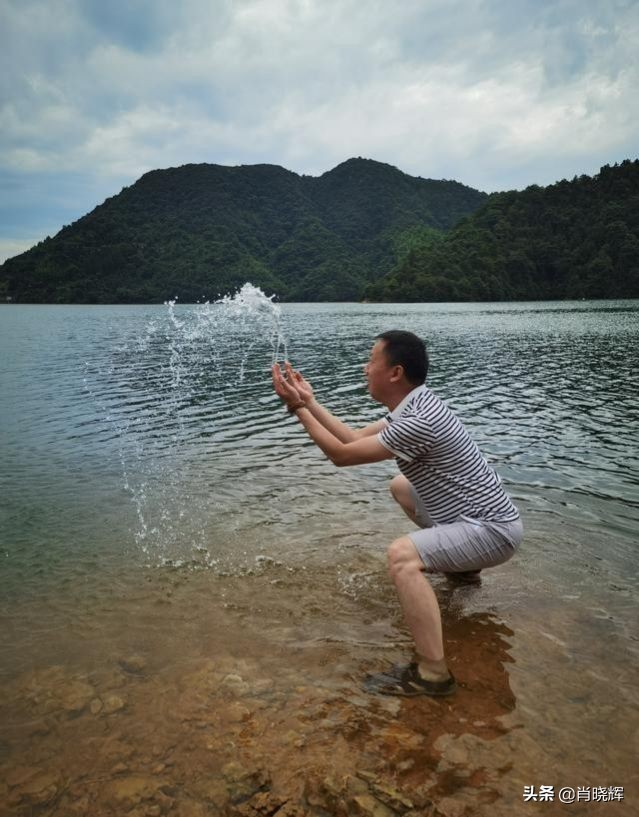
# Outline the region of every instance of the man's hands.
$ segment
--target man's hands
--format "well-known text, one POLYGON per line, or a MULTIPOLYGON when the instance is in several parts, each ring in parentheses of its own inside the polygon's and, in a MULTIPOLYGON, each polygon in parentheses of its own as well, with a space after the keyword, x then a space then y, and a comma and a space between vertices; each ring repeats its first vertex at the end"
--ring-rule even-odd
POLYGON ((295 407, 300 408, 313 399, 313 391, 311 386, 300 373, 294 370, 289 362, 285 362, 285 372, 283 373, 278 363, 274 364, 272 368, 273 383, 275 391, 282 400, 286 403, 289 410, 295 410, 295 407))
POLYGON ((302 400, 309 404, 313 400, 314 396, 313 390, 310 384, 299 371, 293 369, 290 363, 286 362, 286 368, 287 376, 292 379, 292 381, 302 400))
POLYGON ((311 409, 298 414, 298 418, 311 438, 329 459, 338 467, 370 463, 392 458, 394 454, 379 441, 376 435, 386 424, 384 419, 366 427, 362 432, 356 433, 338 420, 315 401, 312 388, 300 373, 295 371, 290 363, 286 362, 284 373, 278 363, 272 366, 273 385, 276 393, 286 404, 292 414, 303 408, 311 409))

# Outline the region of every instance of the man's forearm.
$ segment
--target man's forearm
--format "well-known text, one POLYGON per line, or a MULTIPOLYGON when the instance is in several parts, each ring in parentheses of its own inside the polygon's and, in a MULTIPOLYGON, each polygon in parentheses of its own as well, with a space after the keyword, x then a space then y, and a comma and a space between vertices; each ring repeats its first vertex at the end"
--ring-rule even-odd
MULTIPOLYGON (((343 441, 333 433, 331 429, 327 428, 318 417, 316 417, 311 407, 308 405, 296 412, 297 417, 311 438, 315 443, 332 462, 337 465, 341 464, 340 457, 346 441, 343 441)), ((334 420, 328 411, 322 410, 334 420)))
POLYGON ((376 435, 370 435, 348 442, 341 441, 314 416, 310 408, 302 403, 291 405, 297 417, 313 441, 334 464, 339 467, 377 462, 394 457, 393 452, 383 445, 376 435))
POLYGON ((346 443, 354 441, 357 437, 356 432, 332 414, 325 408, 314 398, 307 403, 307 408, 316 420, 327 430, 342 443, 346 443))

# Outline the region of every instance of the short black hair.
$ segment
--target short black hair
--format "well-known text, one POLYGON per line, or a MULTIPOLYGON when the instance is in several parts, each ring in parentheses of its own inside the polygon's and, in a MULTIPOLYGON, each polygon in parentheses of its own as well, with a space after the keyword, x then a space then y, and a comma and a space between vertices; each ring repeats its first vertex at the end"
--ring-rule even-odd
POLYGON ((375 336, 380 340, 385 341, 384 352, 391 366, 400 365, 404 368, 404 372, 408 381, 415 386, 423 384, 427 377, 429 362, 428 355, 425 344, 418 336, 411 332, 402 330, 390 330, 375 336))

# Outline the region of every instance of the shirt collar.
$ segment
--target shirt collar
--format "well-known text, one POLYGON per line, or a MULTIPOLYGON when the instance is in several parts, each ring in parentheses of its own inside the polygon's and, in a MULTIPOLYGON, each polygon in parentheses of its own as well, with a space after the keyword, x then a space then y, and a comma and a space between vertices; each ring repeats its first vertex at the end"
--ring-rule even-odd
POLYGON ((408 393, 389 415, 392 420, 398 419, 409 403, 422 392, 426 389, 425 384, 421 384, 408 393))

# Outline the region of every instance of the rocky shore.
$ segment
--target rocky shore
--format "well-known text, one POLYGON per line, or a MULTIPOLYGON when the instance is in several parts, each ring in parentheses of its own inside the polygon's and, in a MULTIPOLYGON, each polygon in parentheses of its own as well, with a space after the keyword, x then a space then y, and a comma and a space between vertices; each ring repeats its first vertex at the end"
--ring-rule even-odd
MULTIPOLYGON (((10 711, 8 736, 12 751, 4 743, 0 779, 1 815, 127 815, 138 817, 226 815, 255 816, 369 815, 375 817, 466 814, 466 808, 449 796, 460 786, 470 785, 488 803, 495 797, 489 775, 468 779, 465 741, 446 732, 458 719, 450 702, 372 699, 359 691, 354 683, 339 688, 301 683, 299 670, 286 670, 276 679, 262 674, 263 668, 254 661, 227 656, 195 663, 170 674, 155 674, 142 655, 117 658, 110 669, 80 678, 57 666, 27 674, 3 690, 10 711), (443 760, 442 749, 455 741, 457 761, 443 760)), ((476 720, 474 732, 500 732, 493 718, 492 723, 476 720)))
MULTIPOLYGON (((30 633, 33 611, 17 606, 10 624, 15 661, 7 661, 0 682, 0 817, 360 817, 508 817, 521 812, 523 786, 538 784, 625 783, 629 774, 611 775, 613 759, 621 769, 632 721, 616 716, 617 706, 604 703, 604 682, 585 675, 558 639, 550 640, 547 633, 568 626, 564 603, 547 598, 544 608, 511 615, 520 622, 517 632, 475 602, 485 600, 490 588, 439 586, 451 665, 460 685, 455 697, 443 699, 399 699, 367 694, 362 687, 363 676, 409 658, 412 653, 381 562, 360 560, 346 578, 339 568, 295 569, 261 560, 255 570, 238 576, 167 570, 136 576, 109 597, 96 597, 94 587, 64 603, 50 604, 46 631, 30 633), (543 667, 560 667, 559 682, 549 686, 543 667)), ((550 804, 548 815, 574 814, 574 807, 550 804)), ((589 804, 588 816, 606 814, 610 804, 589 804)))
POLYGON ((337 570, 314 574, 261 564, 253 575, 214 578, 194 577, 175 572, 153 577, 143 608, 133 617, 124 602, 108 606, 115 619, 102 609, 79 614, 86 630, 63 664, 47 663, 44 655, 30 668, 5 681, 1 687, 0 810, 1 817, 103 815, 202 817, 206 815, 304 817, 335 815, 460 817, 498 799, 499 770, 484 771, 473 760, 482 746, 510 733, 502 719, 515 707, 504 666, 508 659, 506 629, 488 615, 471 615, 449 621, 449 638, 455 642, 455 662, 464 666, 461 689, 454 700, 401 700, 366 694, 360 686, 365 673, 410 656, 407 643, 388 615, 397 617, 381 571, 367 581, 377 588, 375 603, 364 602, 352 581, 345 590, 337 570), (137 652, 108 652, 108 647, 131 641, 145 647, 137 652), (358 634, 352 622, 354 613, 361 622, 358 634), (98 622, 105 632, 98 638, 98 622))

